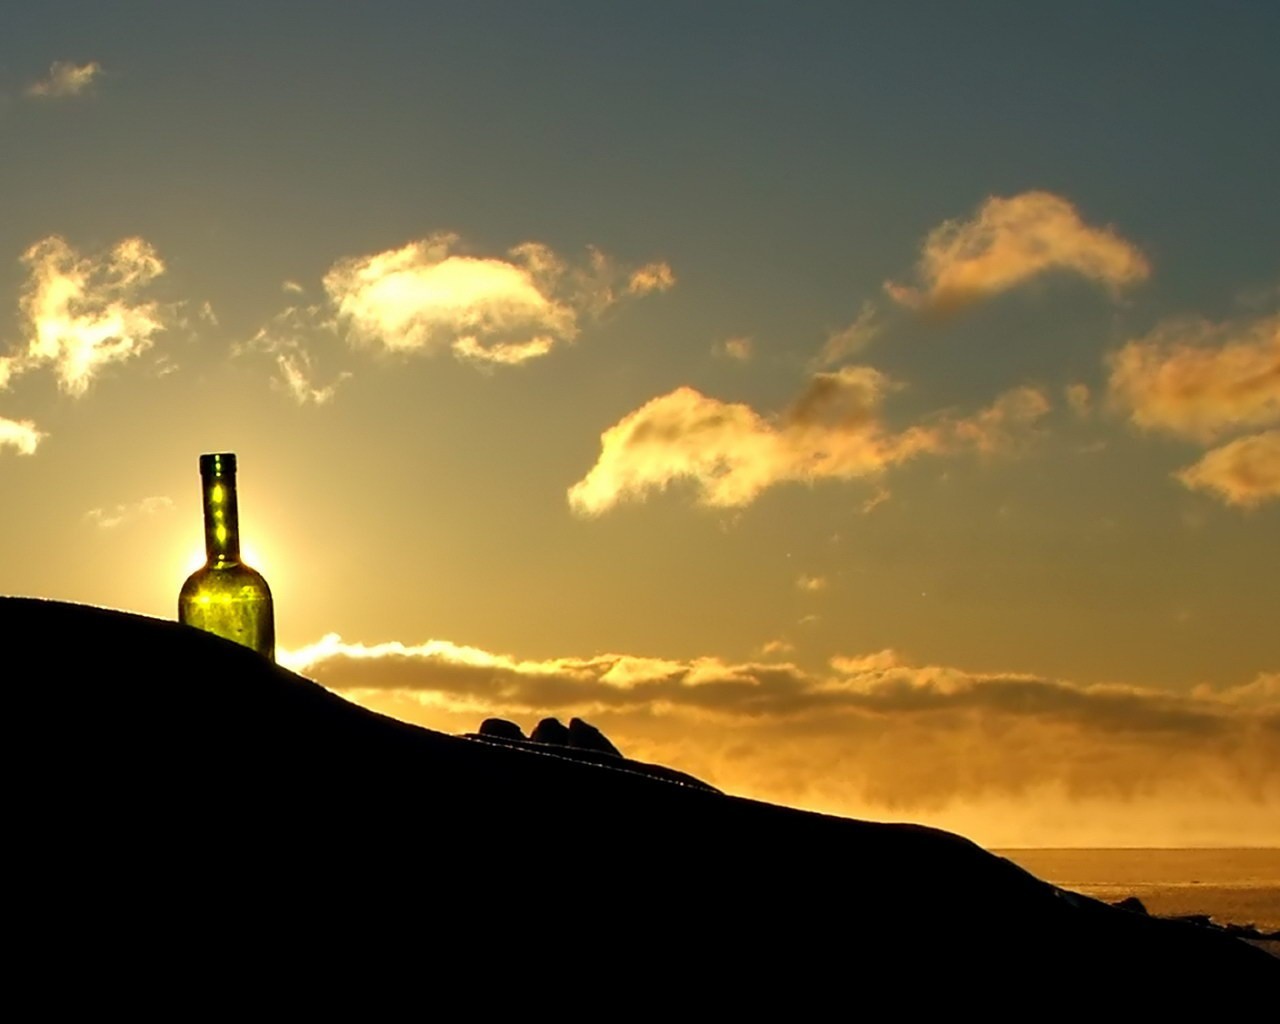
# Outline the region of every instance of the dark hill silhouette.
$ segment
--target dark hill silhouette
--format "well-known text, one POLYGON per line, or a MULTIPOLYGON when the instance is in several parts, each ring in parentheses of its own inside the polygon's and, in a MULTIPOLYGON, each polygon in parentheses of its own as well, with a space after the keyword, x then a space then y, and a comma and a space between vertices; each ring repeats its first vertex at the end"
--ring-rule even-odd
POLYGON ((712 999, 719 1008, 778 998, 848 1001, 853 991, 894 978, 933 983, 943 968, 970 982, 955 995, 989 1003, 1025 985, 1067 986, 1073 997, 1177 979, 1184 990, 1275 984, 1280 963, 1237 939, 1071 897, 958 836, 923 827, 845 820, 746 800, 627 770, 625 759, 575 760, 536 747, 440 734, 368 712, 238 646, 174 623, 65 603, 0 597, 7 713, 7 920, 33 960, 92 947, 97 958, 208 958, 212 949, 280 958, 336 956, 392 946, 438 983, 447 980, 500 1009, 509 1005, 500 985, 522 975, 607 993, 712 999))

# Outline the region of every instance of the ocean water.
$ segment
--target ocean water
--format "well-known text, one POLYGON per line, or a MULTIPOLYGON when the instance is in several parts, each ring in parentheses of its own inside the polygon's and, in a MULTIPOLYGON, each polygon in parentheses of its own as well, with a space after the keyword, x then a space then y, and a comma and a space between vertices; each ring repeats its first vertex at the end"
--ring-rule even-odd
POLYGON ((1280 849, 1006 849, 992 851, 1022 866, 1031 873, 1062 888, 1110 902, 1132 895, 1140 898, 1151 914, 1161 915, 1206 914, 1219 923, 1252 924, 1264 931, 1280 930, 1280 849))

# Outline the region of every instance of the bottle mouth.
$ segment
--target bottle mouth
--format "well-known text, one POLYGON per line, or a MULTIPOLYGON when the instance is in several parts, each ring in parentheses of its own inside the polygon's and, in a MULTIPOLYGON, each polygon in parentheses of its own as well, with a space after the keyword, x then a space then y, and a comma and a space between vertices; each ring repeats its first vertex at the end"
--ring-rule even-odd
POLYGON ((199 460, 201 476, 216 476, 234 474, 236 470, 236 455, 232 453, 214 453, 210 454, 202 454, 199 460))

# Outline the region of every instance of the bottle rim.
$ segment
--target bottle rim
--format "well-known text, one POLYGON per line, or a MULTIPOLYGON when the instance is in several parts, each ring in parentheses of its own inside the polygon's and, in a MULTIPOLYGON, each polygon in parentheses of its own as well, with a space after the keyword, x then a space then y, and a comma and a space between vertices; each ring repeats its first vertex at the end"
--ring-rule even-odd
POLYGON ((236 455, 232 453, 209 453, 200 455, 199 463, 201 475, 205 476, 234 474, 236 470, 236 455))

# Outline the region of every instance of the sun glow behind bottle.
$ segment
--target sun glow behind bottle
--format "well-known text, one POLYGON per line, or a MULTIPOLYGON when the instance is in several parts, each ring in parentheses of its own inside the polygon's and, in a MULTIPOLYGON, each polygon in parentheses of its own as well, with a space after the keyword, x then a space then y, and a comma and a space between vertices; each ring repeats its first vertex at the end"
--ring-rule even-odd
POLYGON ((205 630, 248 647, 273 660, 275 655, 274 609, 270 589, 262 575, 242 562, 240 552, 236 471, 236 456, 232 453, 215 453, 200 456, 202 484, 206 562, 186 580, 179 595, 178 616, 180 622, 205 630))

